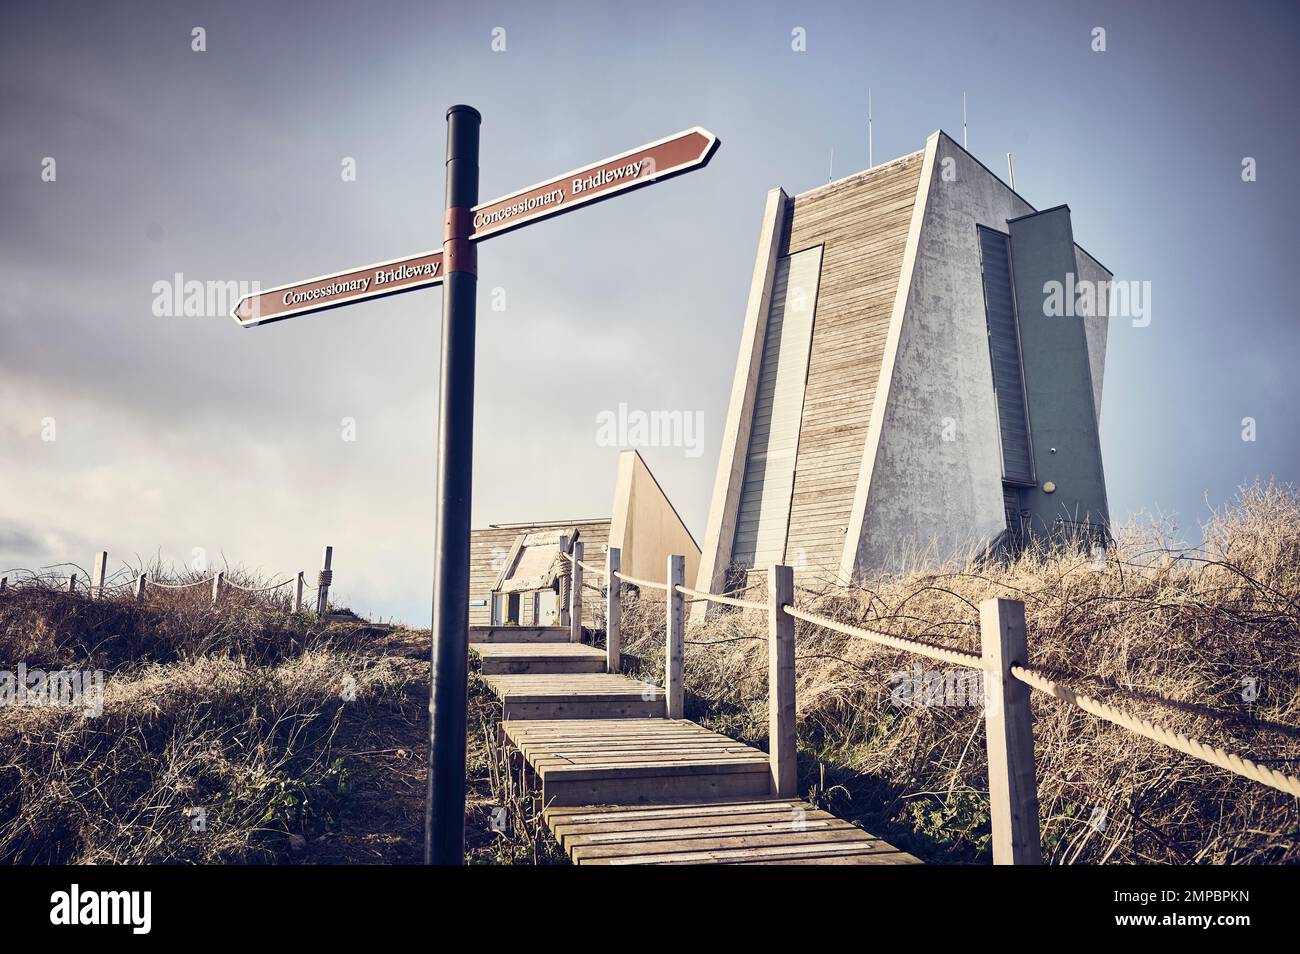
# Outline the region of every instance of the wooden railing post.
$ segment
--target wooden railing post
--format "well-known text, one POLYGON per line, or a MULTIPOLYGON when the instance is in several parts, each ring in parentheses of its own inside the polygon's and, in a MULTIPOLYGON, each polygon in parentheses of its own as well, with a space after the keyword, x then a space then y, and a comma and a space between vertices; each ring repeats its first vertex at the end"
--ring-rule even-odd
MULTIPOLYGON (((565 592, 563 588, 566 584, 571 584, 572 578, 571 567, 569 572, 561 578, 559 601, 559 625, 563 627, 570 627, 571 615, 570 611, 571 601, 571 593, 565 592)), ((570 541, 568 535, 561 534, 559 538, 559 551, 563 554, 571 554, 570 541)), ((560 563, 562 574, 568 561, 560 557, 560 563)))
POLYGON ((4 593, 7 588, 7 576, 0 576, 0 593, 4 593))
POLYGON ((332 546, 324 546, 323 566, 318 577, 317 616, 322 619, 328 614, 328 598, 329 590, 332 579, 332 546))
POLYGON ((224 571, 218 571, 214 577, 213 582, 211 600, 211 605, 216 608, 220 597, 225 574, 224 571))
POLYGON ((305 585, 305 571, 299 571, 296 578, 296 583, 293 604, 293 610, 294 614, 300 614, 302 610, 305 585))
POLYGON ((685 558, 681 555, 669 555, 667 562, 667 582, 665 679, 667 719, 682 719, 684 710, 683 663, 684 643, 684 595, 677 588, 685 584, 685 558))
POLYGON ((770 601, 769 616, 769 751, 771 793, 779 798, 795 797, 798 781, 797 760, 795 676, 795 619, 784 611, 784 607, 794 605, 793 567, 784 565, 772 566, 769 584, 770 601))
POLYGON ((981 632, 993 858, 995 864, 1042 864, 1029 686, 1011 676, 1011 666, 1028 664, 1024 604, 1016 600, 988 599, 980 603, 981 632))
POLYGON ((96 554, 92 567, 92 575, 89 594, 91 598, 103 598, 104 592, 108 555, 107 551, 101 551, 96 554))
POLYGON ((582 585, 583 569, 580 562, 584 555, 584 543, 575 541, 572 548, 572 556, 570 580, 570 642, 579 644, 582 640, 582 585))
POLYGON ((147 574, 142 571, 138 576, 135 582, 134 595, 136 601, 139 602, 143 600, 147 584, 147 574))
POLYGON ((617 547, 609 547, 607 553, 607 573, 606 592, 607 596, 606 615, 607 673, 619 673, 621 665, 621 582, 616 575, 621 568, 621 549, 617 547))
POLYGON ((72 593, 76 593, 76 575, 75 572, 69 575, 67 585, 67 592, 72 593))

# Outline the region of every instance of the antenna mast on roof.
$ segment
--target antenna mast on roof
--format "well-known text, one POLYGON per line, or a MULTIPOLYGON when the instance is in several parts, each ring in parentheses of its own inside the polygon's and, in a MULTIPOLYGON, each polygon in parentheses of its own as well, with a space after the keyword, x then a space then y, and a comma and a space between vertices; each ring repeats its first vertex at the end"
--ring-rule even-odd
POLYGON ((874 167, 873 144, 873 126, 872 103, 872 95, 870 87, 868 93, 868 137, 869 159, 869 168, 874 167))
POLYGON ((1007 159, 1009 182, 1010 187, 1014 190, 1015 189, 1014 166, 1011 152, 1006 153, 1007 159))
POLYGON ((963 91, 962 99, 963 105, 963 148, 968 150, 967 135, 967 107, 966 92, 963 91))
POLYGON ((830 150, 830 155, 828 165, 828 182, 833 181, 833 145, 830 150))

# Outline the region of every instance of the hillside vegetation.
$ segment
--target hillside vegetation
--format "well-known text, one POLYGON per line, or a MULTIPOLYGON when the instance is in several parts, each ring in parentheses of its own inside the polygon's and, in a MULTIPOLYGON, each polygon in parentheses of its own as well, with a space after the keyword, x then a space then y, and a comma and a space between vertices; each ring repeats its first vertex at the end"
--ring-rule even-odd
MULTIPOLYGON (((1185 734, 1194 735, 1294 775, 1300 770, 1300 494, 1295 487, 1272 485, 1250 487, 1204 528, 1204 546, 1196 551, 1170 549, 1173 528, 1155 521, 1123 532, 1108 552, 1030 552, 1013 562, 931 567, 838 592, 796 592, 798 605, 812 612, 876 631, 913 637, 979 653, 977 604, 990 596, 1023 600, 1026 610, 1030 666, 1058 673, 1066 685, 1185 734)), ((941 705, 897 705, 895 690, 906 678, 947 676, 942 664, 799 622, 797 628, 797 696, 802 792, 931 862, 990 860, 984 728, 981 710, 958 689, 941 705)), ((1293 863, 1300 860, 1300 800, 1146 740, 1054 699, 1034 694, 1033 707, 1044 859, 1053 863, 1293 863)), ((744 741, 766 745, 766 614, 738 610, 688 634, 685 663, 686 715, 744 741)), ((661 669, 663 607, 655 598, 624 614, 628 652, 638 655, 648 678, 661 669)))
MULTIPOLYGON (((73 706, 0 706, 0 861, 38 863, 418 862, 422 853, 429 632, 291 615, 283 602, 232 590, 214 610, 207 588, 154 590, 138 605, 125 586, 100 599, 63 591, 54 580, 29 577, 0 595, 0 670, 100 670, 106 673, 101 714, 73 706)), ((843 591, 798 591, 801 607, 844 622, 978 652, 978 601, 996 595, 1025 601, 1031 666, 1059 673, 1065 684, 1155 721, 1296 774, 1300 765, 1300 492, 1271 484, 1249 489, 1205 528, 1205 545, 1195 552, 1169 549, 1172 529, 1157 523, 1126 531, 1106 553, 1032 552, 1013 562, 926 567, 843 591)), ((982 715, 975 695, 951 691, 936 704, 907 705, 898 687, 927 679, 954 686, 945 666, 802 623, 796 627, 801 793, 932 862, 987 862, 989 829, 982 715)), ((1300 801, 1148 741, 1050 698, 1034 695, 1035 736, 1045 860, 1055 863, 1285 863, 1300 860, 1300 801)), ((758 746, 766 746, 766 613, 730 610, 687 633, 687 717, 758 746)), ((540 830, 518 763, 498 742, 495 705, 478 679, 471 677, 468 837, 471 862, 536 864, 561 861, 554 843, 540 830)), ((624 611, 625 668, 656 681, 662 669, 663 607, 660 594, 628 595, 624 611)))

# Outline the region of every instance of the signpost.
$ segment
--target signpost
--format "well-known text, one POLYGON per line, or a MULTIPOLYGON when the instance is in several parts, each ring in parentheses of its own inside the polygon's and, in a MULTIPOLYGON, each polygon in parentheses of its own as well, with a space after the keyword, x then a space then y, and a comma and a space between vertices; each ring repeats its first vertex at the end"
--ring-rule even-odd
POLYGON ((430 746, 425 863, 462 864, 464 835, 470 529, 477 268, 477 242, 706 166, 720 140, 699 126, 572 171, 483 204, 478 203, 479 112, 459 104, 447 111, 446 196, 443 249, 281 286, 246 297, 232 310, 232 317, 245 328, 444 283, 440 394, 431 667, 430 746))

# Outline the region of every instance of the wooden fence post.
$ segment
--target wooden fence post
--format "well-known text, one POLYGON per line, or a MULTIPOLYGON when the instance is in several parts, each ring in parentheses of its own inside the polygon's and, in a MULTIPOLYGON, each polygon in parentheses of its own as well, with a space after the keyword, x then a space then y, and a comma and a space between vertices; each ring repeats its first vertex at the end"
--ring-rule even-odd
POLYGON ((317 616, 322 619, 328 614, 328 597, 330 585, 332 581, 332 546, 326 545, 324 549, 323 560, 323 567, 318 576, 317 612, 317 616))
POLYGON ((980 603, 981 632, 993 858, 995 864, 1042 864, 1029 686, 1011 676, 1010 667, 1028 663, 1024 603, 1005 599, 987 599, 980 603))
POLYGON ((784 611, 784 607, 794 605, 793 567, 785 565, 776 565, 771 568, 769 615, 769 753, 771 793, 779 798, 795 797, 798 782, 797 763, 795 673, 795 619, 784 611))
POLYGON ((305 584, 305 571, 299 571, 297 575, 295 592, 293 606, 293 611, 296 615, 302 612, 303 599, 305 584))
POLYGON ((76 575, 74 571, 68 576, 67 592, 71 593, 75 593, 76 589, 76 575))
POLYGON ((681 555, 669 555, 667 562, 666 649, 665 664, 666 714, 668 719, 682 719, 684 710, 683 664, 684 640, 684 595, 677 588, 685 583, 685 558, 681 555))
POLYGON ((607 596, 606 617, 607 673, 619 673, 621 666, 621 582, 616 575, 621 568, 621 549, 617 547, 609 547, 607 553, 607 596))
POLYGON ((215 608, 218 604, 225 575, 224 571, 218 571, 213 579, 213 583, 211 601, 211 605, 215 608))
POLYGON ((147 583, 147 574, 142 571, 138 576, 135 582, 134 596, 137 602, 142 601, 144 597, 147 583))
MULTIPOLYGON (((562 575, 560 583, 558 620, 561 627, 570 627, 571 619, 570 609, 572 600, 571 593, 564 591, 564 586, 570 584, 572 579, 571 567, 566 575, 565 570, 568 561, 561 557, 559 563, 562 575)), ((570 538, 562 533, 559 538, 559 551, 563 554, 571 554, 570 538)))
POLYGON ((572 548, 571 580, 570 591, 570 640, 573 644, 582 642, 582 585, 583 569, 580 562, 584 556, 584 543, 575 541, 572 548))
POLYGON ((2 576, 0 579, 0 593, 4 593, 7 588, 7 576, 2 576))
POLYGON ((107 551, 100 551, 96 556, 92 565, 92 574, 89 593, 91 598, 103 598, 104 592, 108 555, 107 551))

